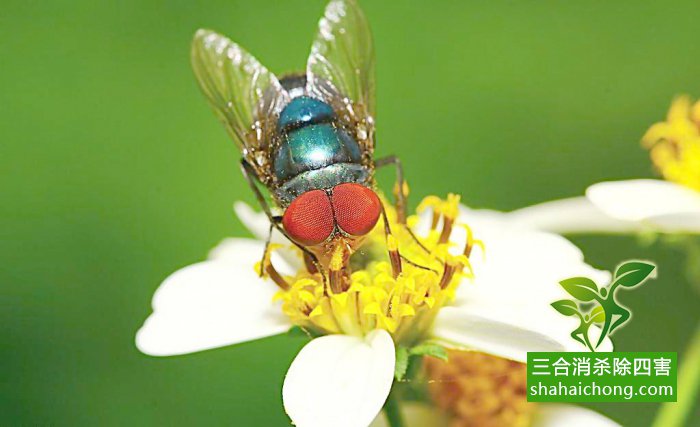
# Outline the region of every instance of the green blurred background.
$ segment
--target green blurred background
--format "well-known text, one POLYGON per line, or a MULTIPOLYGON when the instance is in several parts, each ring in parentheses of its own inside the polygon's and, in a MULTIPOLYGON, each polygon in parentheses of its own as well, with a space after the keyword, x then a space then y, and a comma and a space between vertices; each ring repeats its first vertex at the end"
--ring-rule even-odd
MULTIPOLYGON (((198 91, 188 63, 189 39, 198 27, 210 27, 231 36, 276 73, 302 68, 324 3, 320 0, 258 1, 96 1, 46 2, 3 0, 0 21, 0 115, 2 194, 0 213, 0 277, 2 288, 1 425, 200 425, 285 426, 280 395, 283 374, 303 341, 282 337, 185 356, 159 359, 142 355, 134 348, 133 335, 150 312, 150 298, 162 279, 175 269, 203 258, 222 237, 247 233, 231 211, 233 200, 254 201, 237 168, 239 155, 198 91)), ((404 161, 414 201, 430 193, 460 192, 468 205, 508 210, 549 199, 582 194, 586 185, 601 180, 653 176, 650 163, 637 141, 648 126, 663 117, 673 95, 684 91, 700 96, 700 45, 697 30, 700 14, 699 2, 581 1, 576 2, 362 1, 375 34, 378 78, 378 155, 397 153, 404 161)), ((682 275, 683 253, 660 244, 643 247, 633 237, 575 237, 594 266, 611 269, 623 258, 649 258, 659 262, 660 278, 624 297, 635 312, 634 325, 616 335, 617 348, 628 350, 682 351, 700 315, 697 298, 682 275)), ((626 425, 648 425, 656 404, 597 404, 596 408, 626 425)))

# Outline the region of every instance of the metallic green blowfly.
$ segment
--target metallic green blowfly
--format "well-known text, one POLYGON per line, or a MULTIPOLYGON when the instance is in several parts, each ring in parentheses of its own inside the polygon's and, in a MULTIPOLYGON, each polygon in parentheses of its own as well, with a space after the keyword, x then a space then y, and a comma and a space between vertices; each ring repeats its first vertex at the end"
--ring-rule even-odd
MULTIPOLYGON (((394 156, 375 160, 373 154, 375 145, 374 50, 367 20, 354 0, 334 0, 327 5, 309 55, 305 72, 286 75, 279 79, 236 43, 210 30, 199 30, 194 37, 191 55, 194 72, 204 94, 242 152, 242 171, 271 223, 270 233, 275 228, 303 251, 308 266, 322 273, 328 269, 334 256, 343 266, 383 215, 387 236, 391 233, 382 200, 375 192, 374 168, 394 164, 397 176, 396 207, 399 224, 405 225, 406 192, 400 160, 394 156), (268 190, 272 203, 259 188, 260 184, 268 190)), ((389 253, 397 275, 401 268, 401 259, 397 249, 389 253)))

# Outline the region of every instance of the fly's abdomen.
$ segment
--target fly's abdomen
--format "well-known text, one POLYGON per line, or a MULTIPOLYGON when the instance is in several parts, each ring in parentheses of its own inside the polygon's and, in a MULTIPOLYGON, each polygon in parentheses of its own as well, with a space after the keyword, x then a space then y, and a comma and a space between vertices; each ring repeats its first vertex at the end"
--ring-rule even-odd
POLYGON ((278 122, 278 130, 282 137, 273 157, 273 171, 279 184, 277 194, 282 202, 288 203, 300 194, 313 189, 330 188, 342 182, 364 182, 369 174, 361 163, 361 151, 357 142, 341 127, 337 125, 335 114, 329 104, 304 96, 293 99, 281 113, 278 122))

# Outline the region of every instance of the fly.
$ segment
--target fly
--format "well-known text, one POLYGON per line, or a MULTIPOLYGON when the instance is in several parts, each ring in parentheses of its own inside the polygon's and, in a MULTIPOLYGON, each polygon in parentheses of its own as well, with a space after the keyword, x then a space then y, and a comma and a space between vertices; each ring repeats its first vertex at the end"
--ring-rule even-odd
MULTIPOLYGON (((374 51, 369 24, 354 0, 333 0, 327 5, 309 55, 305 71, 278 78, 236 43, 213 31, 199 29, 194 38, 191 54, 194 73, 203 92, 227 131, 240 148, 242 171, 272 226, 303 251, 309 269, 319 271, 326 279, 326 270, 337 274, 339 259, 346 268, 349 256, 358 249, 383 215, 388 240, 391 233, 382 200, 376 193, 375 169, 387 165, 395 166, 397 178, 396 206, 399 223, 406 225, 406 197, 401 164, 396 156, 374 159, 375 138, 374 51), (258 185, 267 188, 272 200, 270 204, 258 185)), ((396 275, 401 271, 401 260, 398 249, 389 244, 390 256, 396 275)))

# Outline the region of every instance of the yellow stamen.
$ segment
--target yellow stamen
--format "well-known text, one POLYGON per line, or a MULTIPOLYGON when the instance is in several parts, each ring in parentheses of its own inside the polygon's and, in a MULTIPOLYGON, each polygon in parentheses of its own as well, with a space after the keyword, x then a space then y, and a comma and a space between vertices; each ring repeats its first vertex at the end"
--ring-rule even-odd
MULTIPOLYGON (((447 249, 455 245, 449 241, 440 243, 446 231, 434 229, 421 237, 421 244, 417 243, 406 226, 399 224, 396 210, 388 203, 384 203, 391 233, 386 236, 384 226, 381 222, 366 238, 365 242, 352 257, 344 243, 336 245, 331 256, 328 275, 328 289, 324 290, 323 277, 316 270, 306 269, 284 279, 290 284, 288 288, 279 292, 277 298, 282 302, 282 310, 295 324, 319 334, 338 333, 362 335, 376 328, 383 328, 392 334, 397 344, 412 345, 424 338, 438 310, 454 299, 456 289, 464 278, 472 277, 468 258, 465 254, 451 255, 447 249), (351 264, 354 271, 348 271, 351 264)), ((459 197, 450 195, 446 201, 433 196, 422 202, 423 209, 429 207, 456 225, 460 225, 457 219, 459 197)), ((410 216, 407 223, 413 225, 417 223, 417 216, 410 216)), ((477 241, 470 237, 470 244, 475 245, 477 241)))
POLYGON ((417 213, 419 214, 431 207, 432 211, 431 230, 436 229, 442 214, 441 210, 443 202, 439 197, 435 196, 429 196, 424 198, 422 202, 418 205, 417 209, 417 213))
POLYGON ((483 253, 485 249, 484 244, 482 240, 474 239, 473 232, 471 228, 466 224, 462 224, 463 227, 467 233, 467 237, 463 253, 468 259, 471 255, 472 251, 474 247, 479 247, 483 253))
POLYGON ((653 124, 642 138, 642 145, 650 150, 650 157, 656 168, 665 179, 700 191, 700 102, 692 103, 690 97, 685 95, 675 98, 668 112, 666 121, 653 124))
POLYGON ((396 279, 402 271, 402 264, 398 248, 398 244, 393 234, 387 234, 387 248, 392 269, 392 276, 396 279))
POLYGON ((449 284, 454 276, 455 273, 459 267, 459 264, 452 261, 446 261, 444 267, 443 274, 439 283, 440 289, 445 289, 449 284))
POLYGON ((345 272, 344 270, 347 264, 348 252, 344 242, 342 242, 336 245, 330 263, 330 268, 329 279, 331 291, 335 294, 338 294, 346 290, 344 276, 345 272))
POLYGON ((451 426, 459 427, 464 426, 502 427, 506 426, 521 427, 530 426, 536 404, 526 402, 526 365, 478 352, 449 351, 448 362, 433 358, 424 358, 424 364, 429 381, 431 396, 435 403, 451 417, 451 426))

